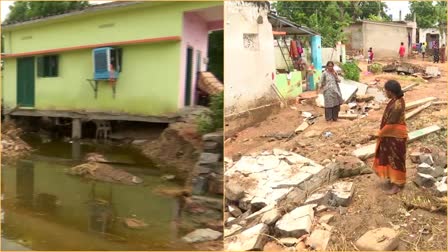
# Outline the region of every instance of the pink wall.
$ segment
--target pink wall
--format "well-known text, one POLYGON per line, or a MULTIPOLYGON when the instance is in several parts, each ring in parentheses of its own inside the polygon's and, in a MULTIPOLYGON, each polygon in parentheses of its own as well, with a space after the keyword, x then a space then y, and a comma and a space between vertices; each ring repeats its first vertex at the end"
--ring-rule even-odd
POLYGON ((208 46, 208 26, 207 22, 195 13, 187 12, 189 13, 184 13, 183 22, 182 42, 181 47, 180 81, 179 83, 180 87, 179 100, 179 108, 184 107, 185 80, 186 76, 186 51, 189 46, 193 47, 194 51, 193 56, 193 66, 192 87, 192 91, 191 98, 192 104, 194 104, 196 85, 196 73, 197 57, 198 49, 201 53, 201 60, 200 71, 206 71, 206 65, 202 59, 207 58, 208 46))

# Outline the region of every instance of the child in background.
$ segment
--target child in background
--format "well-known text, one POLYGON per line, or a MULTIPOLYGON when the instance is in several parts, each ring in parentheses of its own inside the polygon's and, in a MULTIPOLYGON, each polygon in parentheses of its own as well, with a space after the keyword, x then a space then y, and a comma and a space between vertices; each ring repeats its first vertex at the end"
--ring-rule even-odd
POLYGON ((374 61, 373 60, 374 55, 373 50, 371 46, 368 51, 368 64, 370 64, 374 61))

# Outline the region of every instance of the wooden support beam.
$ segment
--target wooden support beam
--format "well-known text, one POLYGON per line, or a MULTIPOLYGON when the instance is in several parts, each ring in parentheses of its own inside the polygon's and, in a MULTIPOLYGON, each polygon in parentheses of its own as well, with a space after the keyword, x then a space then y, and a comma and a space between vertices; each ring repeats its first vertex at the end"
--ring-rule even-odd
MULTIPOLYGON (((418 130, 409 133, 408 137, 409 135, 408 143, 416 140, 422 137, 427 135, 438 131, 442 129, 439 126, 435 125, 418 130)), ((361 160, 365 160, 370 157, 371 157, 375 154, 376 144, 369 144, 371 145, 364 146, 353 151, 352 154, 353 155, 361 159, 361 160)))
POLYGON ((426 98, 406 103, 406 108, 404 109, 408 110, 419 106, 425 104, 429 102, 435 101, 439 98, 433 97, 428 97, 426 98))
POLYGON ((309 127, 309 125, 305 120, 299 127, 295 129, 295 133, 299 132, 303 132, 305 129, 309 127))
POLYGON ((414 87, 420 85, 418 83, 414 83, 414 84, 409 85, 403 88, 402 91, 404 92, 408 91, 414 87))
POLYGON ((405 118, 408 119, 412 117, 420 112, 425 109, 431 106, 432 104, 432 102, 429 102, 419 107, 408 113, 406 113, 405 118))
POLYGON ((339 113, 338 117, 340 118, 338 119, 346 119, 353 120, 358 118, 358 115, 356 114, 351 114, 339 113))

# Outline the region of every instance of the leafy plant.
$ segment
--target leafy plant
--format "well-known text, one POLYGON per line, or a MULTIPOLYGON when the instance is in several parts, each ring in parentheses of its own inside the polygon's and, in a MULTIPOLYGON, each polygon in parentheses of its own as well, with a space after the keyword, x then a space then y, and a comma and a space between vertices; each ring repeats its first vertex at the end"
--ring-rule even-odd
POLYGON ((375 74, 381 73, 382 71, 383 66, 381 64, 377 63, 372 63, 374 64, 370 65, 370 72, 374 73, 375 74))
POLYGON ((210 101, 210 108, 211 112, 206 113, 202 113, 199 117, 197 124, 198 124, 198 132, 202 134, 206 134, 214 131, 217 129, 223 128, 223 115, 224 117, 223 110, 223 101, 224 103, 223 91, 219 94, 211 96, 210 101))
POLYGON ((342 65, 342 69, 344 73, 344 77, 347 79, 353 80, 355 81, 359 81, 360 76, 360 72, 358 67, 356 63, 350 62, 342 65))

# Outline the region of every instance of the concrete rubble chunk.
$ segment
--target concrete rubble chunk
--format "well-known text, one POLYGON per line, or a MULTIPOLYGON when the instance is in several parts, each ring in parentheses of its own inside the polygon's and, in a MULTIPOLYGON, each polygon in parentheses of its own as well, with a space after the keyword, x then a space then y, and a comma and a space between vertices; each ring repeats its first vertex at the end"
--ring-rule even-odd
POLYGON ((332 214, 327 214, 323 215, 321 218, 320 216, 319 223, 323 223, 327 224, 331 222, 334 218, 334 215, 332 214))
POLYGON ((447 188, 446 177, 443 177, 441 182, 436 182, 435 185, 436 192, 437 196, 442 197, 447 195, 447 188))
POLYGON ((425 174, 430 175, 435 178, 442 176, 444 173, 444 169, 439 167, 433 167, 430 165, 426 163, 421 163, 417 168, 418 173, 422 173, 425 174))
POLYGON ((410 154, 410 158, 413 163, 421 163, 420 160, 420 155, 422 155, 422 153, 420 152, 413 152, 410 154))
POLYGON ((329 191, 325 191, 327 192, 318 192, 313 194, 309 197, 307 199, 305 202, 305 204, 311 204, 313 203, 325 205, 328 203, 329 196, 329 191))
POLYGON ((399 244, 398 233, 393 230, 394 229, 388 228, 380 228, 372 230, 367 232, 357 240, 355 244, 358 249, 362 251, 392 251, 397 248, 399 244))
POLYGON ((211 241, 216 240, 222 236, 222 233, 214 230, 212 229, 206 228, 208 229, 198 229, 188 234, 181 239, 184 241, 190 243, 195 243, 200 242, 211 241))
POLYGON ((229 179, 229 181, 226 181, 225 186, 225 194, 226 198, 232 201, 237 201, 243 198, 245 194, 245 190, 239 181, 235 180, 229 179))
POLYGON ((297 208, 290 212, 286 214, 276 223, 275 228, 276 232, 278 233, 280 237, 299 237, 305 234, 310 233, 312 224, 312 220, 314 219, 314 211, 311 205, 306 205, 297 208))
POLYGON ((276 206, 274 205, 269 205, 265 207, 256 212, 254 212, 251 214, 246 216, 245 219, 245 220, 249 220, 249 221, 254 219, 259 216, 261 216, 266 213, 273 209, 275 209, 276 206))
POLYGON ((225 251, 240 251, 259 250, 263 249, 268 237, 266 235, 269 231, 267 225, 261 223, 248 229, 235 236, 229 237, 229 241, 225 243, 225 251))
POLYGON ((228 208, 231 215, 237 218, 238 217, 241 215, 242 215, 242 211, 236 206, 232 205, 229 205, 228 208))
POLYGON ((221 131, 219 132, 215 132, 206 134, 202 136, 203 141, 211 141, 223 144, 223 132, 221 131))
POLYGON ((326 205, 319 205, 315 210, 316 214, 317 213, 323 212, 329 209, 328 208, 326 205))
POLYGON ((230 236, 234 234, 243 228, 240 225, 234 224, 229 227, 231 228, 225 228, 224 231, 224 237, 226 237, 230 236))
POLYGON ((317 229, 312 232, 310 236, 306 241, 306 244, 312 248, 319 251, 323 251, 326 250, 331 236, 331 232, 324 230, 317 229))
POLYGON ((275 222, 279 220, 282 215, 279 209, 275 208, 274 208, 263 214, 263 215, 261 218, 261 222, 265 224, 270 226, 271 225, 275 223, 275 222))
POLYGON ((282 243, 284 245, 289 247, 293 246, 299 242, 299 239, 292 237, 286 237, 288 238, 283 238, 279 239, 280 243, 282 243))
POLYGON ((417 185, 421 187, 425 187, 429 188, 433 186, 435 184, 436 180, 435 178, 430 175, 425 174, 421 173, 417 173, 415 178, 414 181, 417 185))
POLYGON ((426 154, 421 154, 419 158, 421 163, 425 163, 429 165, 433 165, 434 163, 434 161, 431 154, 425 153, 426 154))
POLYGON ((340 206, 347 207, 353 195, 354 191, 354 187, 353 182, 339 182, 332 185, 331 196, 329 202, 330 205, 335 206, 340 206))

